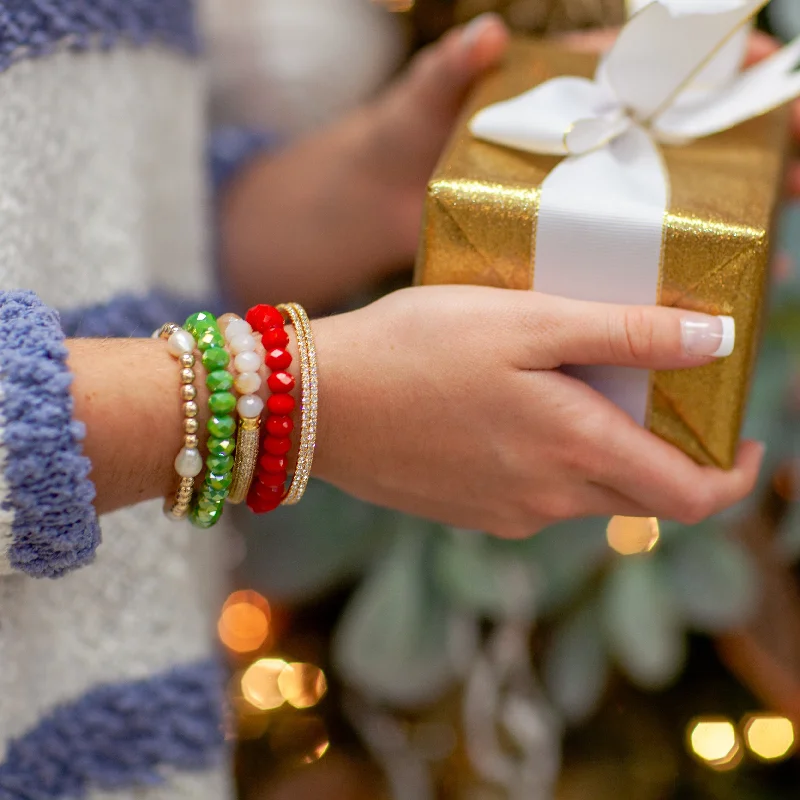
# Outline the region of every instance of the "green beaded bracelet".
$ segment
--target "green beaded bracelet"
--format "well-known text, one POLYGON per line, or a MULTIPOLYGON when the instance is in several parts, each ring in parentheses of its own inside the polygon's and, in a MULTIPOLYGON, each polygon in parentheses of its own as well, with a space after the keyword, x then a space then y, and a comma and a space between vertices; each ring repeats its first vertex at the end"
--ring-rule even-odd
POLYGON ((208 404, 211 415, 207 427, 210 435, 206 463, 207 470, 203 483, 194 500, 189 515, 191 522, 197 527, 205 529, 213 527, 219 521, 231 486, 235 447, 236 421, 233 413, 236 407, 236 398, 232 391, 234 378, 226 369, 231 359, 215 317, 208 312, 200 312, 187 318, 184 328, 194 336, 202 356, 202 362, 207 371, 206 384, 210 392, 208 404))

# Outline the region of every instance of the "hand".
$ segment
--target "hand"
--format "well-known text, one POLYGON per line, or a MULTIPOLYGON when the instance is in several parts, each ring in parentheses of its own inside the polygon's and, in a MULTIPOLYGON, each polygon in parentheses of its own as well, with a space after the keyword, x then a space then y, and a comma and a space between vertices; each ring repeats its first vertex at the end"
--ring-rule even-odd
MULTIPOLYGON (((617 34, 617 29, 604 30, 566 34, 559 38, 562 42, 577 50, 585 52, 604 52, 612 46, 617 34)), ((751 36, 745 66, 752 66, 773 54, 782 46, 774 38, 757 30, 751 36)), ((790 161, 787 172, 786 183, 787 192, 791 198, 800 198, 800 158, 795 157, 790 161)), ((800 99, 792 104, 792 136, 795 147, 800 147, 800 99)))
MULTIPOLYGON (((360 311, 315 322, 320 376, 320 417, 314 474, 367 501, 469 529, 480 529, 508 538, 527 537, 553 521, 596 515, 656 516, 692 524, 745 498, 755 484, 762 456, 761 445, 745 443, 732 472, 703 467, 641 427, 586 385, 555 370, 566 364, 612 364, 652 369, 690 368, 714 359, 686 354, 683 321, 699 318, 670 308, 614 306, 573 301, 534 293, 472 287, 428 287, 399 291, 360 311)), ((694 341, 693 352, 715 352, 722 321, 701 316, 712 335, 694 341)))
POLYGON ((228 286, 244 307, 256 300, 277 302, 289 297, 313 309, 326 309, 387 276, 394 269, 411 265, 416 252, 426 185, 455 122, 471 84, 502 58, 509 37, 498 17, 485 15, 447 35, 442 41, 420 54, 406 73, 378 99, 333 126, 274 155, 257 160, 233 185, 224 203, 222 246, 228 286))

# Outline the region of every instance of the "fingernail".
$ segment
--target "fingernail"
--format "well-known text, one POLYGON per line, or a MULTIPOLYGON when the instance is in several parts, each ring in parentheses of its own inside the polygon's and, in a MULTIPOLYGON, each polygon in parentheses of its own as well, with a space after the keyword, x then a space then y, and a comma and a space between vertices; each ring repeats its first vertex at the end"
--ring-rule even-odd
POLYGON ((687 314, 681 321, 681 332, 684 351, 690 356, 723 358, 729 356, 733 353, 735 344, 735 320, 729 316, 713 316, 701 314, 687 314))
POLYGON ((493 12, 486 12, 479 15, 473 19, 463 28, 462 41, 463 46, 467 48, 471 47, 480 36, 486 25, 491 20, 501 19, 497 13, 493 12))

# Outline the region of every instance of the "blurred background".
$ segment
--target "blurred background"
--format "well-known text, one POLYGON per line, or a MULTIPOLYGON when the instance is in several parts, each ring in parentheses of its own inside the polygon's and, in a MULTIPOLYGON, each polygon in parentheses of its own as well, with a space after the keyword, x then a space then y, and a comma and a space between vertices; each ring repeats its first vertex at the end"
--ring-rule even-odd
MULTIPOLYGON (((311 799, 462 800, 787 800, 800 794, 796 736, 800 734, 800 547, 800 277, 800 210, 788 208, 776 252, 772 308, 745 434, 767 442, 769 463, 758 491, 746 505, 694 529, 646 520, 593 520, 556 527, 527 542, 506 543, 368 507, 319 484, 297 510, 272 514, 266 522, 242 514, 239 535, 229 543, 235 588, 220 611, 218 632, 231 667, 229 736, 236 749, 241 797, 247 800, 311 799)), ((481 12, 498 11, 515 31, 539 34, 620 24, 624 0, 224 0, 204 0, 214 79, 213 121, 266 128, 291 141, 372 97, 418 49, 481 12)), ((800 1, 775 0, 758 24, 784 40, 800 34, 800 1)))

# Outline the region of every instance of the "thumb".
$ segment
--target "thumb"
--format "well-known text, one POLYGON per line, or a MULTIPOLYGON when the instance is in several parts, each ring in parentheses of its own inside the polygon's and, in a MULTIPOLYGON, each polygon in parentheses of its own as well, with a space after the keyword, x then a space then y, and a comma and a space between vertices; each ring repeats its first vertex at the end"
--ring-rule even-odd
POLYGON ((573 301, 561 298, 546 297, 546 329, 550 337, 549 355, 557 362, 554 366, 600 364, 658 370, 670 370, 702 365, 732 354, 735 342, 735 322, 732 317, 707 315, 678 309, 653 306, 629 306, 573 301))

